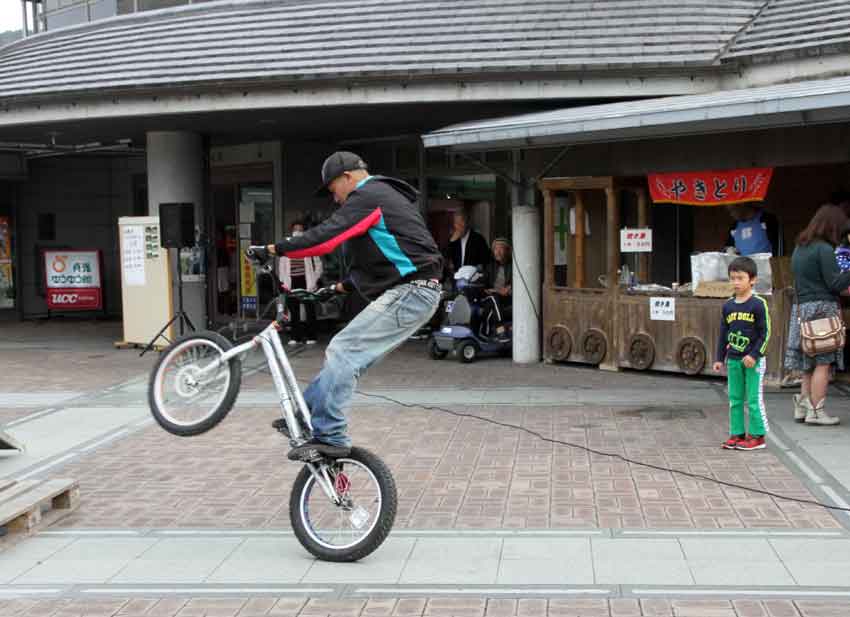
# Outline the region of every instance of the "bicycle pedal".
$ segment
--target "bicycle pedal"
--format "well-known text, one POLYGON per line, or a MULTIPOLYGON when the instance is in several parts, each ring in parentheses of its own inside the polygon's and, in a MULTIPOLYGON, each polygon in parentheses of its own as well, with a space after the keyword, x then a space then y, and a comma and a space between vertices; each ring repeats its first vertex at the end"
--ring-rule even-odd
POLYGON ((272 422, 272 427, 284 435, 288 438, 291 438, 290 433, 288 427, 284 418, 278 418, 272 422))

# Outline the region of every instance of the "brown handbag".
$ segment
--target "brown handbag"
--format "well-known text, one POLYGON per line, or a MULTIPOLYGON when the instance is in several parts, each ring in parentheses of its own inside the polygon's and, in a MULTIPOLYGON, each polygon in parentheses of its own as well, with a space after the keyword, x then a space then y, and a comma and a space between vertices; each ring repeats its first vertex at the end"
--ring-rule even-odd
POLYGON ((804 321, 799 317, 800 304, 795 290, 795 298, 798 314, 797 316, 801 333, 801 350, 807 355, 812 357, 820 354, 831 353, 844 348, 846 333, 845 326, 840 311, 837 315, 804 321))

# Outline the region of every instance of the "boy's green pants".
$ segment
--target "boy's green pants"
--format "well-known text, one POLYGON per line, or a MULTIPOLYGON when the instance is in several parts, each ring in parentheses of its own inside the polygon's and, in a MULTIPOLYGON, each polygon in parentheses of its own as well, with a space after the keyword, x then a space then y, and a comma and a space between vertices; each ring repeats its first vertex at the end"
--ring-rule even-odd
POLYGON ((768 423, 763 396, 763 381, 765 369, 765 358, 761 357, 753 368, 746 368, 741 359, 728 358, 726 363, 728 379, 728 391, 730 407, 730 435, 742 435, 746 433, 744 418, 744 405, 745 399, 749 410, 749 435, 754 436, 764 436, 767 430, 768 423))

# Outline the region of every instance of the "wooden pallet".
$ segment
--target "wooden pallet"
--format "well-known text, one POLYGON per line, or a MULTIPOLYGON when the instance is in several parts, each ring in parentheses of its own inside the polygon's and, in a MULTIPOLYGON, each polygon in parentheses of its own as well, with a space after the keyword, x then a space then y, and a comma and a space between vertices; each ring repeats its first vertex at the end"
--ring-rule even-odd
POLYGON ((0 524, 8 534, 28 534, 38 528, 49 526, 74 511, 79 506, 79 484, 77 480, 69 479, 56 479, 52 480, 0 480, 0 524))

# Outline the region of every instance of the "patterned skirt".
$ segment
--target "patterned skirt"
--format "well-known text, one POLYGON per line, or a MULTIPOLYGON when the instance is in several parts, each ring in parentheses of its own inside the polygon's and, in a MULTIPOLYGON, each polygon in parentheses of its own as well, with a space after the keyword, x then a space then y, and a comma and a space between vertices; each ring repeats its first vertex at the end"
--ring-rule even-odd
POLYGON ((837 301, 812 301, 792 306, 787 345, 784 364, 786 369, 794 371, 809 372, 813 371, 816 365, 829 365, 834 364, 839 371, 844 369, 844 357, 843 348, 829 353, 819 354, 812 357, 803 353, 801 346, 801 330, 798 318, 804 321, 837 315, 841 313, 840 306, 837 301))

